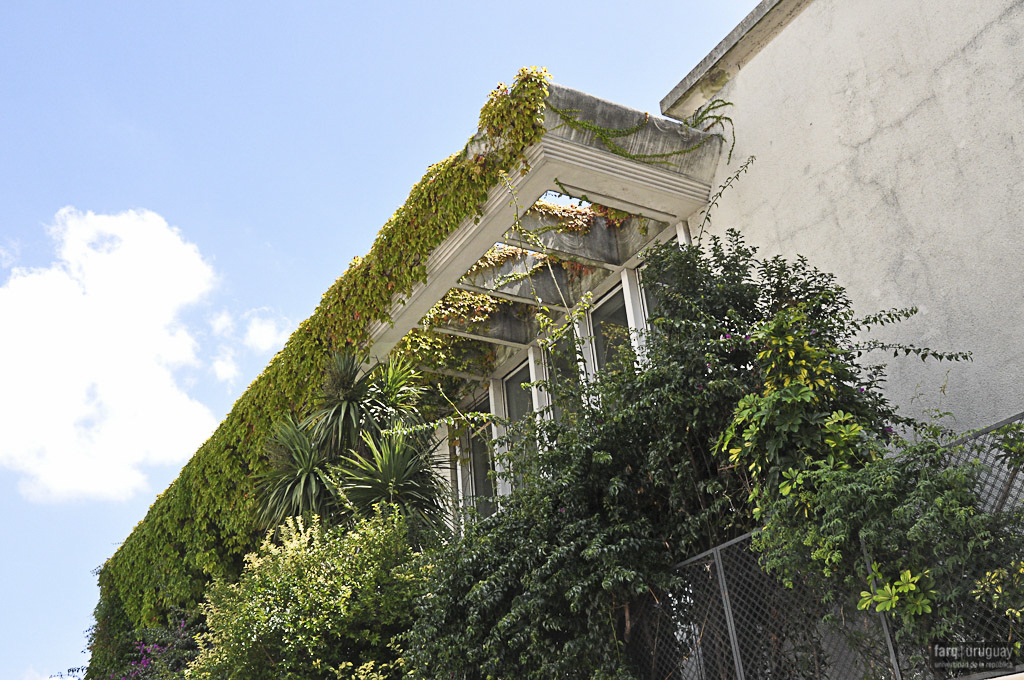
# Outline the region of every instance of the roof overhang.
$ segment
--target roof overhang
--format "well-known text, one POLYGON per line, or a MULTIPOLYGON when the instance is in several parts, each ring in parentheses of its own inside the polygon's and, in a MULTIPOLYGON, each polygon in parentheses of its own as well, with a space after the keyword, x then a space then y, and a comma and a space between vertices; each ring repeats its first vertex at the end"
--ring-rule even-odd
MULTIPOLYGON (((658 228, 643 232, 645 237, 627 238, 609 267, 618 268, 670 226, 680 222, 706 204, 722 146, 722 137, 694 130, 673 120, 658 118, 564 87, 551 84, 544 117, 545 135, 527 151, 528 170, 507 180, 507 185, 492 188, 478 218, 465 220, 428 256, 426 282, 415 286, 410 296, 392 301, 391 323, 376 323, 370 328, 371 356, 384 358, 411 329, 419 327, 424 316, 452 287, 491 292, 465 276, 495 243, 514 243, 518 237, 510 232, 514 227, 542 232, 544 224, 533 225, 523 216, 549 190, 564 193, 651 220, 658 228), (600 131, 634 130, 631 134, 615 138, 612 148, 602 140, 600 131)), ((546 238, 562 259, 578 255, 581 262, 592 261, 605 245, 595 242, 603 236, 595 231, 593 244, 546 238)), ((497 297, 515 295, 507 291, 495 291, 497 297)), ((475 153, 473 141, 467 148, 467 154, 475 153)))

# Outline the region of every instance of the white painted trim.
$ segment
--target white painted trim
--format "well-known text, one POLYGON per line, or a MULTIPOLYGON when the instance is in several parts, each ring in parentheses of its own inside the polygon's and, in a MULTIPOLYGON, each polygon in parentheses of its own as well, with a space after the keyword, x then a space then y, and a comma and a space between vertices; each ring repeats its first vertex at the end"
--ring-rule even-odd
POLYGON ((539 381, 546 381, 548 377, 547 367, 540 347, 535 344, 531 344, 528 349, 528 353, 527 357, 529 366, 531 383, 535 383, 531 386, 531 398, 534 413, 539 413, 550 405, 550 395, 535 384, 539 381))
POLYGON ((595 378, 597 371, 597 365, 596 350, 594 345, 591 319, 589 309, 579 320, 575 322, 577 337, 581 340, 582 344, 583 365, 581 367, 581 377, 586 381, 591 381, 595 378))
POLYGON ((546 191, 557 188, 555 180, 611 207, 638 213, 670 223, 684 219, 707 202, 711 188, 709 183, 655 166, 637 162, 607 152, 565 140, 550 132, 526 153, 531 169, 526 175, 511 173, 510 184, 515 193, 514 201, 505 185, 490 189, 480 217, 464 220, 428 257, 426 283, 417 285, 404 300, 396 298, 391 308, 391 323, 373 323, 369 329, 372 356, 383 358, 459 280, 514 223, 517 213, 533 205, 546 191))
POLYGON ((621 272, 622 287, 625 305, 630 341, 634 351, 638 357, 643 356, 645 351, 645 343, 647 324, 642 298, 642 294, 637 271, 631 268, 624 268, 621 272))
POLYGON ((675 225, 676 238, 678 243, 688 245, 692 245, 692 237, 689 229, 688 220, 680 220, 675 225))
MULTIPOLYGON (((507 411, 504 396, 504 380, 492 377, 489 381, 488 389, 492 416, 495 416, 495 421, 492 421, 492 433, 494 441, 505 435, 505 428, 496 422, 497 419, 507 419, 507 411)), ((500 459, 495 456, 494 461, 494 468, 497 477, 495 487, 497 496, 506 496, 512 491, 507 475, 507 471, 500 459)), ((496 449, 493 454, 499 453, 496 449)))
POLYGON ((574 173, 564 179, 559 175, 560 182, 569 189, 579 188, 592 197, 598 196, 599 188, 593 183, 584 181, 582 186, 573 186, 581 170, 597 176, 604 175, 626 183, 620 196, 607 196, 624 206, 623 210, 666 221, 683 218, 689 211, 679 211, 679 200, 684 197, 698 203, 705 203, 709 195, 710 185, 690 177, 673 172, 658 166, 630 160, 624 157, 572 142, 553 135, 545 135, 539 144, 532 148, 539 150, 545 159, 555 164, 574 165, 574 173))
POLYGON ((471 456, 468 451, 464 451, 462 438, 458 438, 451 444, 454 448, 457 464, 457 468, 458 486, 457 491, 459 503, 462 507, 469 508, 469 500, 475 493, 472 482, 473 481, 471 456))

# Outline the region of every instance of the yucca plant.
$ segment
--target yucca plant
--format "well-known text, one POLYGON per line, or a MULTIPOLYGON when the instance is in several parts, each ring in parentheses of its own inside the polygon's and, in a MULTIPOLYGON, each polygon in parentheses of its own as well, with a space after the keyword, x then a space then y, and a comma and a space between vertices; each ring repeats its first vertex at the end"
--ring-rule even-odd
POLYGON ((358 445, 360 431, 365 423, 371 419, 370 407, 371 395, 374 379, 374 371, 362 374, 361 362, 356 355, 349 353, 333 354, 328 363, 322 387, 316 403, 316 411, 302 424, 309 429, 311 439, 327 458, 335 458, 358 445))
POLYGON ((262 498, 261 524, 266 528, 278 527, 286 517, 317 515, 328 521, 345 505, 329 470, 326 452, 311 439, 305 424, 296 423, 291 416, 287 416, 275 426, 275 430, 267 445, 267 452, 270 462, 268 469, 257 481, 262 498))
POLYGON ((290 416, 281 421, 267 445, 269 468, 259 481, 263 508, 260 522, 267 528, 277 527, 288 516, 318 514, 328 523, 337 523, 357 514, 369 516, 378 502, 394 503, 416 525, 434 531, 444 525, 447 490, 431 456, 435 446, 429 431, 414 427, 423 423, 417 408, 423 389, 417 385, 418 374, 407 360, 394 357, 364 373, 360 359, 352 354, 336 354, 330 359, 314 413, 298 424, 290 416), (413 430, 404 436, 392 434, 393 430, 413 430))
POLYGON ((362 436, 362 451, 352 450, 336 465, 332 466, 334 478, 354 510, 364 516, 371 516, 375 507, 382 502, 397 507, 410 523, 435 532, 444 528, 447 512, 445 501, 450 496, 444 480, 438 472, 439 463, 431 454, 433 447, 399 434, 387 434, 377 439, 365 431, 362 436))
POLYGON ((388 361, 375 367, 369 389, 369 397, 367 409, 373 428, 367 428, 375 437, 384 431, 398 424, 409 426, 421 424, 418 408, 424 390, 417 382, 419 375, 407 359, 400 357, 391 357, 388 361))

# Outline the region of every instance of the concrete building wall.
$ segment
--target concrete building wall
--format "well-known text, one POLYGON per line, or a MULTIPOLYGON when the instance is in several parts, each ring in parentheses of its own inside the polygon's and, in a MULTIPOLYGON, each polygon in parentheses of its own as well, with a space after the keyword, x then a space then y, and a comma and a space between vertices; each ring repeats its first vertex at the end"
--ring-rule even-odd
POLYGON ((946 350, 970 350, 974 362, 954 366, 904 358, 891 364, 889 393, 906 413, 934 407, 955 412, 957 430, 983 426, 1024 410, 1024 30, 1024 0, 923 1, 917 0, 815 0, 735 75, 718 96, 736 104, 731 111, 738 141, 731 165, 720 164, 714 185, 722 183, 749 154, 758 157, 748 174, 726 194, 713 217, 712 234, 738 227, 762 254, 806 255, 816 267, 835 273, 851 295, 860 315, 888 307, 918 306, 921 314, 884 337, 946 350))

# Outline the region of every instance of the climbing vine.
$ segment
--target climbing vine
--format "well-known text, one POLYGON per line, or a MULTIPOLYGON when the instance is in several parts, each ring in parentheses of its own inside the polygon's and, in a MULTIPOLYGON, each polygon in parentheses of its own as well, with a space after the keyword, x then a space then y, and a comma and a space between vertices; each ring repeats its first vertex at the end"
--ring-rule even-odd
POLYGON ((705 106, 699 109, 686 121, 687 126, 710 134, 697 142, 684 148, 668 152, 646 154, 630 152, 626 146, 618 141, 635 135, 650 123, 650 114, 645 112, 634 125, 623 128, 608 128, 580 118, 580 109, 558 108, 549 103, 547 109, 558 115, 564 125, 576 131, 590 133, 595 137, 612 153, 631 160, 649 164, 670 166, 674 160, 700 149, 712 138, 718 138, 726 142, 725 130, 728 126, 731 141, 727 161, 731 162, 732 152, 735 146, 735 133, 732 119, 722 111, 733 103, 718 99, 714 99, 705 106))
POLYGON ((384 225, 366 258, 356 258, 324 295, 313 315, 301 323, 284 347, 235 404, 230 414, 187 464, 177 479, 156 499, 145 518, 99 571, 100 597, 90 641, 93 658, 87 677, 103 678, 127 633, 163 623, 171 607, 194 607, 212 578, 232 579, 240 573, 244 555, 258 546, 261 536, 255 522, 254 476, 263 470, 262 444, 276 419, 308 410, 326 361, 333 352, 346 348, 365 349, 371 322, 387 322, 393 299, 410 293, 414 284, 425 280, 427 255, 464 220, 479 216, 489 190, 500 183, 503 172, 526 172, 525 150, 541 138, 548 74, 538 67, 522 69, 510 85, 500 84, 490 95, 480 114, 480 129, 466 150, 432 166, 411 190, 407 200, 384 225), (482 151, 469 153, 469 146, 482 151))
MULTIPOLYGON (((462 151, 432 166, 412 188, 408 198, 381 229, 367 256, 354 258, 343 275, 328 289, 312 316, 302 322, 281 351, 235 403, 229 415, 151 507, 146 517, 98 572, 101 595, 89 641, 93 657, 86 677, 105 678, 140 630, 167 624, 167 613, 175 608, 194 609, 212 579, 237 579, 245 556, 260 544, 254 480, 266 467, 263 443, 280 417, 308 412, 329 356, 340 350, 367 351, 372 324, 389 322, 392 306, 425 280, 428 255, 466 219, 479 219, 490 189, 509 184, 509 174, 529 172, 525 151, 543 137, 548 75, 544 68, 522 69, 511 84, 498 84, 481 111, 478 131, 462 151)), ((417 330, 405 337, 397 350, 425 360, 429 355, 435 368, 449 374, 428 374, 441 390, 455 387, 460 371, 486 375, 494 359, 493 351, 465 338, 417 330)), ((427 326, 458 318, 461 323, 484 323, 503 303, 471 292, 459 291, 448 296, 424 320, 427 326)), ((647 116, 629 131, 608 131, 548 105, 568 126, 593 131, 612 152, 647 163, 666 163, 703 145, 709 136, 691 148, 665 154, 630 154, 617 142, 647 125, 647 116)), ((538 204, 536 211, 558 216, 558 229, 587 231, 599 217, 615 228, 630 216, 598 205, 564 210, 538 204)), ((524 251, 500 248, 488 254, 478 267, 496 267, 524 251)), ((716 107, 694 124, 706 132, 729 121, 716 107)))
POLYGON ((594 211, 585 206, 571 205, 561 205, 541 200, 536 202, 529 211, 555 221, 559 230, 574 233, 587 234, 591 228, 596 215, 594 211))

